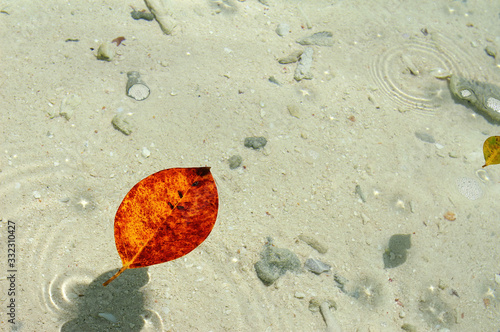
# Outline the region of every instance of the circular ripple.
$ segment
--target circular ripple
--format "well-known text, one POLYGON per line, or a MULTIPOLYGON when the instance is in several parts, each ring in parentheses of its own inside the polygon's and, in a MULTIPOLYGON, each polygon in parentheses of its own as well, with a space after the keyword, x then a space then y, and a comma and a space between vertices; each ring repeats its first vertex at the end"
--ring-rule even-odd
POLYGON ((426 114, 430 114, 441 106, 442 94, 447 89, 447 82, 437 79, 433 74, 438 68, 445 72, 470 77, 471 63, 469 56, 443 36, 439 34, 433 34, 426 38, 414 39, 385 50, 375 59, 371 67, 371 74, 377 85, 390 99, 396 103, 401 111, 413 110, 426 114))

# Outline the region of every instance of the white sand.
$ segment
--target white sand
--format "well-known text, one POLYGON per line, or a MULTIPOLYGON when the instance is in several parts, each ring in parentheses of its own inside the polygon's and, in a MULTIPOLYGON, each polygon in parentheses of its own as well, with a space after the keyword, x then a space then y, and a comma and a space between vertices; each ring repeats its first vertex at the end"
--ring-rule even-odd
MULTIPOLYGON (((446 83, 427 74, 442 58, 472 77, 500 85, 500 70, 483 49, 495 41, 500 52, 499 1, 303 1, 301 7, 314 27, 309 31, 295 1, 269 0, 269 8, 256 1, 219 1, 232 5, 217 15, 217 1, 179 1, 172 9, 177 24, 172 36, 163 35, 156 22, 136 21, 130 17, 131 7, 145 9, 143 1, 0 1, 0 7, 11 15, 0 14, 0 123, 1 289, 0 330, 7 328, 6 249, 7 219, 17 222, 17 321, 18 331, 55 331, 68 321, 83 319, 82 303, 108 303, 108 307, 89 313, 105 327, 111 323, 97 313, 112 313, 118 321, 117 330, 138 330, 139 315, 148 309, 151 317, 141 330, 190 331, 322 331, 326 326, 321 315, 307 309, 311 297, 336 300, 338 309, 333 313, 344 331, 398 331, 405 322, 423 331, 438 329, 440 322, 429 318, 430 307, 445 306, 454 319, 443 324, 452 331, 491 331, 499 329, 500 286, 494 281, 500 271, 499 165, 486 168, 490 181, 480 182, 484 193, 480 199, 470 201, 459 192, 455 179, 466 177, 481 181, 475 174, 483 166, 482 143, 500 129, 451 99, 446 83), (209 165, 219 187, 220 205, 218 221, 211 235, 200 247, 181 259, 148 268, 150 282, 141 289, 145 303, 134 308, 111 294, 117 283, 85 294, 88 283, 105 280, 121 263, 114 244, 113 217, 123 197, 137 181, 163 168, 209 165), (309 257, 319 258, 355 286, 375 284, 377 297, 356 299, 339 291, 332 274, 287 274, 271 287, 264 287, 253 269, 268 235, 277 246, 293 250, 303 262, 309 257), (292 79, 296 64, 281 65, 275 60, 303 47, 294 40, 324 30, 333 32, 334 47, 314 47, 313 80, 297 82, 292 79), (381 258, 391 235, 412 233, 412 246, 405 264, 386 271, 381 258), (152 91, 148 99, 139 103, 125 95, 126 71, 138 70, 152 91), (122 35, 126 38, 112 62, 97 61, 93 49, 122 35), (83 101, 70 120, 48 116, 58 112, 62 98, 77 93, 83 101), (110 125, 119 108, 130 115, 134 132, 127 137, 110 125), (432 107, 427 112, 402 104, 390 95, 424 98, 432 107), (303 233, 311 234, 330 248, 323 256, 296 238, 303 233), (253 151, 242 146, 246 136, 265 136, 269 141, 264 151, 253 151), (406 50, 421 76, 413 76, 392 53, 406 50), (371 72, 387 72, 395 78, 399 92, 388 89, 371 72), (420 31, 424 28, 443 39, 442 53, 427 49, 431 39, 420 31), (240 153, 245 167, 230 171, 226 159, 240 153), (279 22, 291 25, 291 34, 282 38, 273 31, 279 22), (415 131, 431 134, 439 145, 425 143, 414 136, 415 131), (301 118, 289 115, 287 105, 299 105, 301 118), (366 196, 364 204, 353 191, 358 183, 366 196), (455 222, 442 218, 448 210, 456 214, 455 222), (144 146, 152 152, 148 159, 140 155, 144 146), (267 81, 271 75, 282 83, 281 87, 267 81), (295 297, 296 291, 306 294, 302 300, 295 297), (73 37, 80 42, 64 42, 73 37)), ((135 304, 141 303, 126 286, 119 291, 135 304)))

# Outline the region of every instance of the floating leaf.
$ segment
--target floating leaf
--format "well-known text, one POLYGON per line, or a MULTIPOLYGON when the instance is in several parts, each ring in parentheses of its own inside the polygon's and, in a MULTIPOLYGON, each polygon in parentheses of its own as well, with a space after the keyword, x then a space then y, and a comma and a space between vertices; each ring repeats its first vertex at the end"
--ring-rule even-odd
POLYGON ((116 248, 122 260, 123 266, 116 274, 102 285, 106 286, 127 269, 144 267, 173 260, 188 254, 205 240, 210 233, 216 221, 218 209, 218 192, 209 167, 198 168, 174 168, 161 171, 151 175, 137 183, 127 194, 119 207, 115 217, 114 229, 116 248))
POLYGON ((485 160, 485 164, 482 166, 483 168, 487 166, 492 165, 499 164, 500 162, 500 136, 491 136, 485 140, 483 147, 483 152, 485 160))

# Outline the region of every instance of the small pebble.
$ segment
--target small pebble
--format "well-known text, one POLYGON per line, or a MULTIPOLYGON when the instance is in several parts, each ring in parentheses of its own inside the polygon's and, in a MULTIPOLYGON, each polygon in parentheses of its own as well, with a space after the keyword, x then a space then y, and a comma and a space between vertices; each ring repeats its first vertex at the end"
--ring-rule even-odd
POLYGON ((326 272, 330 271, 331 267, 331 266, 316 259, 310 258, 308 259, 307 259, 304 265, 305 269, 318 275, 324 272, 326 272))
POLYGON ((302 241, 304 242, 320 253, 323 254, 325 254, 327 252, 328 248, 327 246, 321 243, 315 238, 311 236, 302 234, 297 237, 302 241))
POLYGON ((290 115, 296 118, 300 118, 300 110, 298 106, 296 105, 287 105, 287 108, 290 115))
POLYGON ((309 80, 313 78, 313 75, 311 69, 312 64, 313 60, 313 55, 314 51, 311 47, 307 47, 301 56, 298 64, 294 74, 294 78, 296 81, 300 81, 303 79, 309 79, 309 80))
POLYGON ((99 316, 113 323, 117 323, 118 322, 116 318, 113 314, 109 313, 98 313, 98 317, 99 316))
POLYGON ((126 115, 122 113, 115 115, 112 120, 112 124, 114 128, 120 131, 124 134, 129 136, 132 132, 132 126, 126 117, 126 115))
POLYGON ((295 295, 295 298, 301 299, 305 298, 306 295, 304 293, 300 292, 295 292, 294 297, 295 295))
POLYGON ((288 24, 284 23, 279 23, 276 29, 276 33, 280 36, 283 37, 287 35, 288 34, 290 30, 290 26, 288 24))
POLYGON ((33 193, 33 197, 36 199, 40 199, 41 198, 41 194, 37 191, 34 191, 33 193))
POLYGON ((301 267, 301 263, 296 254, 287 249, 274 247, 271 243, 268 243, 265 248, 261 253, 261 260, 255 263, 254 267, 259 278, 266 286, 273 284, 277 279, 288 271, 299 271, 301 267))
POLYGON ((415 136, 420 140, 424 142, 431 143, 431 144, 435 143, 435 140, 433 136, 425 132, 421 132, 417 131, 416 133, 415 131, 415 136))
POLYGON ((486 45, 485 51, 487 54, 488 55, 494 58, 496 58, 497 54, 497 51, 495 47, 490 45, 488 45, 487 47, 486 45))
POLYGON ((267 142, 266 138, 262 137, 246 137, 244 141, 244 146, 249 148, 258 149, 263 148, 267 143, 267 142))
POLYGON ((360 185, 359 184, 355 186, 355 192, 360 198, 363 203, 366 203, 366 196, 362 190, 360 185))
POLYGON ((333 46, 334 42, 332 33, 328 31, 322 31, 306 37, 297 40, 297 44, 298 43, 302 45, 308 45, 327 46, 333 46))
POLYGON ((96 58, 99 60, 108 61, 112 61, 115 55, 115 45, 114 47, 111 43, 105 42, 98 47, 96 58))
POLYGON ((138 20, 143 19, 147 21, 151 21, 154 20, 154 15, 151 13, 145 11, 147 10, 136 11, 138 10, 132 9, 134 10, 130 13, 132 18, 135 20, 138 20))
POLYGON ((285 64, 294 63, 298 61, 299 61, 301 54, 302 56, 303 51, 302 50, 298 50, 291 53, 291 54, 285 57, 278 59, 278 62, 281 64, 285 64))
POLYGON ((151 152, 145 147, 143 147, 141 153, 141 154, 144 158, 148 158, 150 156, 151 152))
POLYGON ((242 157, 239 155, 232 155, 228 160, 230 169, 234 169, 239 167, 241 165, 242 161, 242 157))

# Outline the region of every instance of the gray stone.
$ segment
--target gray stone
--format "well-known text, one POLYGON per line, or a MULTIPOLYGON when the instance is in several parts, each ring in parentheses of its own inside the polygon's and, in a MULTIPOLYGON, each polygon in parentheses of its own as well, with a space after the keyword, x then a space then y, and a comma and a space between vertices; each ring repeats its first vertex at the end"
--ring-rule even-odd
POLYGON ((303 234, 300 234, 298 238, 319 252, 319 253, 324 254, 328 251, 328 247, 322 243, 320 242, 315 238, 311 236, 303 234))
POLYGON ((299 61, 301 54, 302 56, 303 51, 302 50, 298 50, 293 52, 287 56, 282 58, 279 58, 278 61, 281 64, 285 64, 294 63, 298 61, 299 61))
POLYGON ((273 284, 277 279, 288 271, 299 271, 301 266, 300 260, 298 258, 294 253, 287 249, 274 247, 270 242, 261 253, 261 259, 254 265, 257 275, 266 286, 273 284))
POLYGON ((467 105, 471 105, 478 112, 491 122, 500 123, 500 87, 489 83, 471 80, 452 74, 449 85, 449 89, 454 97, 467 105))
POLYGON ((327 46, 333 46, 334 42, 332 33, 328 31, 322 31, 306 37, 297 40, 297 44, 298 43, 302 45, 308 45, 327 46))
POLYGON ((294 74, 294 78, 296 81, 300 81, 303 79, 312 79, 313 77, 311 70, 312 63, 313 59, 313 55, 314 51, 311 47, 307 47, 309 48, 306 48, 301 56, 298 64, 294 74))
POLYGON ((416 137, 420 140, 424 142, 430 143, 432 144, 436 142, 434 138, 431 134, 424 132, 416 131, 415 134, 416 137))
POLYGON ((234 155, 230 157, 229 160, 228 159, 230 169, 234 169, 240 166, 242 162, 242 157, 239 155, 234 155))
POLYGON ((262 137, 247 137, 244 142, 244 146, 249 148, 258 149, 263 148, 267 143, 267 142, 266 138, 262 137))
POLYGON ((383 254, 384 268, 393 268, 399 266, 405 262, 407 258, 407 249, 411 249, 411 234, 395 234, 389 239, 389 243, 388 248, 383 254))
POLYGON ((305 269, 309 271, 319 275, 321 273, 330 271, 331 267, 331 266, 316 259, 310 258, 308 259, 307 259, 304 265, 305 269))
POLYGON ((276 29, 276 33, 280 36, 283 37, 287 35, 288 34, 290 30, 290 26, 288 24, 284 23, 279 23, 276 29))
POLYGON ((132 132, 132 126, 128 120, 125 114, 120 113, 120 114, 115 115, 112 120, 112 124, 114 128, 120 131, 124 134, 129 136, 132 132))

